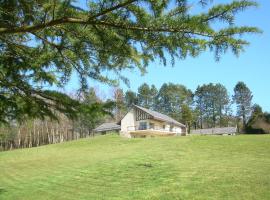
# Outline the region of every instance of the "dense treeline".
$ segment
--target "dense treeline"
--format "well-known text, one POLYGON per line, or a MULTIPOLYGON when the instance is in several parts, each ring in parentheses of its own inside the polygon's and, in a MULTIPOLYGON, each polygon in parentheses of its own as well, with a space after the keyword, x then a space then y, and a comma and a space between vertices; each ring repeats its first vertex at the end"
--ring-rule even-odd
POLYGON ((252 102, 253 94, 244 82, 238 82, 234 89, 234 94, 231 96, 228 92, 225 86, 219 83, 215 84, 211 83, 198 86, 194 93, 183 85, 170 83, 164 83, 159 90, 153 85, 149 85, 145 83, 140 86, 136 92, 130 90, 125 93, 123 104, 128 108, 135 104, 164 113, 187 125, 189 129, 207 128, 220 127, 237 126, 239 131, 243 133, 252 133, 256 132, 263 133, 268 133, 270 129, 268 124, 269 120, 269 114, 262 112, 254 118, 254 108, 252 102), (236 106, 236 114, 234 114, 233 106, 236 106), (256 125, 257 129, 251 127, 256 125), (259 129, 258 126, 264 126, 259 129))
MULTIPOLYGON (((159 90, 153 85, 150 86, 145 83, 139 87, 137 92, 129 91, 125 92, 125 104, 128 108, 133 104, 137 104, 144 107, 159 111, 172 117, 184 123, 191 128, 197 129, 198 128, 206 128, 230 126, 235 126, 242 117, 240 110, 238 115, 234 117, 231 104, 235 103, 241 107, 240 102, 236 102, 234 99, 235 94, 232 98, 228 93, 226 87, 221 84, 215 84, 211 83, 200 86, 193 92, 183 85, 170 83, 163 84, 159 90)), ((246 108, 246 115, 249 115, 248 110, 250 107, 251 102, 246 102, 243 96, 243 101, 247 104, 243 106, 246 108)), ((240 93, 236 87, 235 93, 240 93)), ((241 85, 245 83, 240 82, 236 85, 241 85)))
POLYGON ((21 123, 16 123, 16 121, 11 121, 9 125, 2 125, 0 128, 0 149, 5 150, 15 148, 21 148, 32 147, 77 139, 94 135, 93 129, 101 123, 108 121, 119 121, 131 107, 135 104, 166 114, 185 124, 190 129, 234 126, 238 126, 239 132, 256 133, 268 133, 270 129, 270 114, 263 112, 261 106, 252 104, 252 93, 247 86, 242 82, 238 82, 234 89, 234 94, 230 96, 225 86, 219 83, 215 84, 211 83, 198 86, 194 92, 187 88, 183 85, 171 83, 164 83, 158 90, 154 85, 142 84, 136 92, 129 90, 125 92, 120 88, 114 88, 109 99, 98 98, 97 91, 92 87, 77 98, 87 106, 81 110, 76 119, 69 119, 63 114, 57 112, 58 120, 53 120, 46 118, 42 120, 38 119, 29 119, 21 123), (100 112, 99 109, 91 111, 88 110, 89 106, 93 108, 95 104, 104 106, 108 103, 106 112, 100 112), (237 106, 236 114, 233 113, 232 105, 237 106))
POLYGON ((86 92, 81 95, 75 97, 79 100, 86 106, 81 109, 76 119, 70 119, 65 115, 57 111, 54 111, 56 116, 57 116, 57 120, 49 118, 39 119, 32 119, 30 118, 21 122, 12 121, 8 124, 0 124, 0 150, 8 150, 16 148, 21 148, 36 147, 41 145, 58 143, 60 142, 72 140, 92 136, 94 136, 93 130, 96 126, 98 124, 107 120, 112 120, 112 114, 115 104, 110 101, 103 102, 96 94, 95 88, 91 88, 86 92), (106 111, 99 108, 98 106, 107 107, 106 111), (93 110, 88 110, 91 108, 93 110))

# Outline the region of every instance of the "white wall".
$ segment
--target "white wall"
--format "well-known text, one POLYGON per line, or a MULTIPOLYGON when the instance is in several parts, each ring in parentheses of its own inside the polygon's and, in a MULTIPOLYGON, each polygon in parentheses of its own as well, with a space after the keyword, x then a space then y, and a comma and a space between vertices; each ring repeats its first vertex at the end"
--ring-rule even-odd
POLYGON ((181 134, 182 132, 182 128, 177 126, 176 125, 173 129, 174 132, 177 132, 177 134, 181 134))
POLYGON ((130 137, 130 134, 128 132, 135 129, 135 123, 136 119, 135 118, 134 109, 131 109, 124 117, 121 121, 121 130, 120 134, 124 135, 122 136, 130 137))

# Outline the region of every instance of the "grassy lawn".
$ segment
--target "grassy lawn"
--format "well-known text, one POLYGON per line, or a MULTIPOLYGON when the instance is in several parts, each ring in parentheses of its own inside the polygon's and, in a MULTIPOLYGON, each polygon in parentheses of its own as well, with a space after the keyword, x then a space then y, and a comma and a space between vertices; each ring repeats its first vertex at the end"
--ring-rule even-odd
POLYGON ((264 135, 220 136, 199 136, 135 139, 129 139, 121 138, 115 135, 108 135, 87 139, 29 149, 17 150, 6 152, 0 152, 0 199, 6 200, 11 199, 19 200, 42 199, 61 199, 65 200, 74 199, 174 199, 258 199, 270 199, 270 135, 264 135))

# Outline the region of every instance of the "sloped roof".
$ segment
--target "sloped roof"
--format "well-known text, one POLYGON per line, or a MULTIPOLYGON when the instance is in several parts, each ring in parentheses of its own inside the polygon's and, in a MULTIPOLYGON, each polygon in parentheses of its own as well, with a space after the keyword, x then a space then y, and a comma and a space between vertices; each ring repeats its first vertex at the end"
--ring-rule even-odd
POLYGON ((105 131, 120 130, 121 128, 121 126, 115 123, 104 123, 94 129, 95 132, 101 132, 105 131))
POLYGON ((153 117, 154 119, 162 121, 167 122, 183 127, 185 127, 185 125, 166 115, 158 112, 156 111, 151 110, 137 105, 134 105, 134 107, 139 109, 147 113, 153 117))

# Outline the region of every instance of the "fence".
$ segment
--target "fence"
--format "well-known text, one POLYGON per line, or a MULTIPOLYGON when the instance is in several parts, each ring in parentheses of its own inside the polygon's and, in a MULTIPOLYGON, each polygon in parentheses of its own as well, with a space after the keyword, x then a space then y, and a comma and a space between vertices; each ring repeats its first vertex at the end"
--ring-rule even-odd
POLYGON ((225 134, 229 135, 233 135, 237 132, 237 128, 235 127, 224 127, 220 128, 216 128, 202 129, 191 130, 191 134, 195 134, 208 135, 221 135, 225 134))

